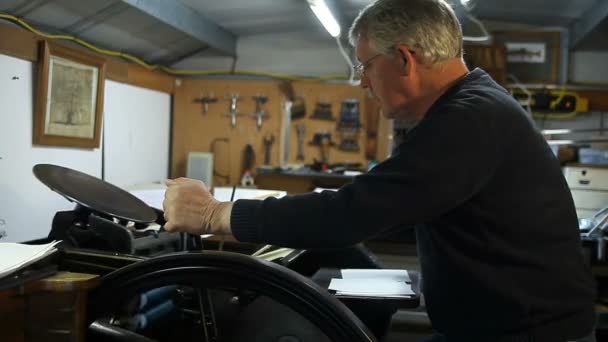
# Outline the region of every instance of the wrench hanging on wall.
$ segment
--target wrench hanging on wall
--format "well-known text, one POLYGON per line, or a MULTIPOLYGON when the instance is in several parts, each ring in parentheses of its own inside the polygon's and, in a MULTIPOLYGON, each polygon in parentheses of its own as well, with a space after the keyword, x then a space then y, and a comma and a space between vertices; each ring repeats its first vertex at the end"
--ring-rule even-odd
POLYGON ((296 124, 298 146, 298 148, 297 157, 296 155, 297 160, 304 160, 303 146, 304 142, 305 125, 303 124, 296 124))
POLYGON ((265 148, 264 165, 270 165, 271 153, 271 149, 273 142, 274 144, 275 139, 274 135, 266 135, 263 139, 264 146, 265 148))

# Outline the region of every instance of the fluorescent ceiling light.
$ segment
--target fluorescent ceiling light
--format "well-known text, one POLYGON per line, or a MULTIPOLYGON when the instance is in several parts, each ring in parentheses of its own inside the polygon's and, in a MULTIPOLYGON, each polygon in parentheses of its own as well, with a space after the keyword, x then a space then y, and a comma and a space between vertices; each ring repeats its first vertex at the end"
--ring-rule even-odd
POLYGON ((469 0, 460 0, 461 4, 466 7, 469 3, 471 1, 469 0))
POLYGON ((327 6, 324 0, 308 0, 308 3, 311 9, 318 19, 329 33, 332 37, 338 37, 341 31, 340 27, 335 18, 327 6))
POLYGON ((547 140, 548 144, 553 145, 571 145, 575 143, 573 140, 547 140))
POLYGON ((573 132, 569 129, 547 129, 541 131, 542 134, 553 135, 569 134, 573 132))

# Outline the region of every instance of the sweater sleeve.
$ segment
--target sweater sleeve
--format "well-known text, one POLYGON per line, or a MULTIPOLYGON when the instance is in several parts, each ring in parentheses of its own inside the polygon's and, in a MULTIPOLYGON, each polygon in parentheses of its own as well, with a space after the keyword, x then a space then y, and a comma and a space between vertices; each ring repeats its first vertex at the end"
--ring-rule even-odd
POLYGON ((341 247, 351 245, 372 237, 392 227, 429 222, 459 205, 476 194, 491 177, 499 161, 500 152, 497 147, 498 133, 492 121, 484 119, 484 113, 464 105, 443 106, 428 114, 396 150, 394 155, 363 175, 355 177, 353 182, 342 187, 336 192, 311 193, 263 200, 239 200, 234 204, 231 215, 231 226, 234 236, 241 241, 264 243, 296 248, 341 247))

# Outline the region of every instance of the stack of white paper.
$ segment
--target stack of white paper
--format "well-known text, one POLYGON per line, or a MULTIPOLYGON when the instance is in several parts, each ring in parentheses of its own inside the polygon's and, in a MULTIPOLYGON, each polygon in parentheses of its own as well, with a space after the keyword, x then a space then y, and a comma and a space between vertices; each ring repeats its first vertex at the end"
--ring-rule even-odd
POLYGON ((43 245, 28 245, 16 243, 0 243, 0 279, 1 279, 8 275, 24 268, 31 264, 43 259, 57 251, 57 250, 54 246, 60 242, 56 241, 51 243, 43 245))
POLYGON ((327 188, 317 187, 315 188, 314 188, 313 192, 318 193, 322 193, 324 191, 331 191, 336 192, 339 190, 335 188, 327 188))
POLYGON ((363 269, 341 269, 342 279, 332 279, 329 286, 329 290, 333 290, 340 295, 365 296, 388 297, 394 297, 411 296, 415 294, 408 282, 411 281, 406 270, 363 269))
POLYGON ((399 281, 404 282, 411 282, 407 270, 397 269, 342 269, 341 271, 342 279, 356 279, 365 278, 369 279, 374 278, 374 279, 379 278, 387 280, 399 281))

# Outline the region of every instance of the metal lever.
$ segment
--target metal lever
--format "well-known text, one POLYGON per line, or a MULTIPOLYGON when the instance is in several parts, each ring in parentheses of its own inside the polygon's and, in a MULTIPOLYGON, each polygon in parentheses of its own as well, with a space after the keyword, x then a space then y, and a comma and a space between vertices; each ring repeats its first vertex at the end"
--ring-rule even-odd
POLYGON ((212 300, 210 293, 208 289, 202 289, 198 288, 197 293, 198 301, 200 313, 201 325, 203 332, 203 337, 205 342, 215 342, 218 338, 218 334, 215 313, 212 300))
POLYGON ((606 213, 608 213, 608 207, 605 207, 599 210, 592 216, 592 220, 594 220, 602 215, 606 213))
MULTIPOLYGON (((605 207, 596 212, 591 218, 587 219, 589 225, 594 223, 598 218, 602 217, 603 218, 593 225, 588 232, 581 234, 581 237, 589 239, 595 239, 597 244, 597 254, 596 256, 598 260, 604 260, 605 248, 604 234, 608 231, 608 207, 605 207)), ((580 222, 579 225, 583 225, 580 222)))
MULTIPOLYGON (((586 236, 603 235, 603 233, 605 233, 608 228, 608 215, 606 215, 596 224, 592 227, 588 233, 586 233, 586 236)), ((595 221, 595 219, 599 217, 601 214, 607 210, 607 208, 603 208, 605 209, 602 209, 592 216, 592 220, 595 221)))

